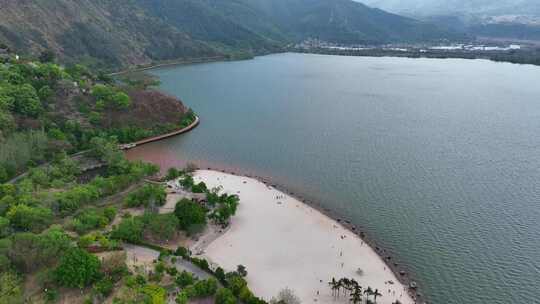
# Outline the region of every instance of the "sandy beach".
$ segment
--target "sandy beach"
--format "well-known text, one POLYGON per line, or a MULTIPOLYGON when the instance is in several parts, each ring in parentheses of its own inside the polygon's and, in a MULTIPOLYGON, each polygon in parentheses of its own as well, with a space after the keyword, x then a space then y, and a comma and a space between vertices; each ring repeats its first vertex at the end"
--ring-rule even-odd
POLYGON ((278 294, 281 289, 288 287, 294 290, 303 303, 350 303, 347 297, 334 298, 327 282, 334 277, 338 279, 342 277, 354 278, 362 287, 376 289, 384 296, 377 298, 377 303, 389 304, 397 300, 405 304, 414 303, 413 299, 407 294, 406 289, 371 247, 364 243, 359 237, 319 211, 255 179, 207 170, 196 171, 194 178, 197 182, 204 181, 208 187, 223 186, 223 191, 240 196, 240 204, 237 214, 233 219, 230 228, 222 235, 208 244, 202 255, 228 270, 234 270, 238 264, 246 265, 248 272, 247 280, 253 292, 267 300, 278 294), (357 271, 361 268, 361 276, 357 271))

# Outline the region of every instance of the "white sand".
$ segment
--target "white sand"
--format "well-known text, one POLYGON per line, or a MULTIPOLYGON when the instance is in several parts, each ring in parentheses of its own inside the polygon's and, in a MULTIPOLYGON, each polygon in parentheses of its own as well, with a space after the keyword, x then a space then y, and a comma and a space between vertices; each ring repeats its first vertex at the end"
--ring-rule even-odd
POLYGON ((196 172, 195 177, 196 182, 203 181, 210 187, 222 185, 225 192, 240 195, 240 204, 237 215, 233 219, 230 229, 223 235, 209 244, 204 253, 205 257, 228 270, 234 270, 238 264, 246 265, 248 272, 247 281, 255 294, 268 300, 285 287, 292 288, 304 303, 349 303, 347 298, 334 299, 327 282, 333 277, 337 279, 342 277, 353 278, 363 287, 369 286, 373 289, 378 289, 384 296, 377 298, 377 303, 389 304, 397 299, 405 304, 415 303, 407 294, 404 287, 387 267, 379 256, 357 236, 318 211, 289 196, 254 179, 212 171, 201 170, 196 172), (363 275, 357 275, 357 268, 362 269, 363 275), (385 283, 393 280, 393 285, 385 283), (275 196, 285 197, 280 199, 275 196))

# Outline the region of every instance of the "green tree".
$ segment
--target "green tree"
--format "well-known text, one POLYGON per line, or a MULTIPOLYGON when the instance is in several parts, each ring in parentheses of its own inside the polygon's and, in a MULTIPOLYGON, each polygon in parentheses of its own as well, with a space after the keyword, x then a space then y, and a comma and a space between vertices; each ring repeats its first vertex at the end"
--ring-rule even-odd
POLYGON ((206 212, 204 208, 197 203, 188 199, 182 199, 176 204, 174 213, 179 220, 179 224, 182 229, 188 231, 188 232, 198 228, 203 227, 206 223, 206 212))
POLYGON ((92 89, 92 95, 98 100, 107 100, 112 98, 112 97, 115 93, 114 89, 110 86, 101 84, 96 84, 92 89))
POLYGON ((247 268, 243 265, 238 265, 237 267, 237 271, 242 277, 246 277, 248 273, 247 270, 247 268))
POLYGON ((83 288, 97 281, 101 277, 100 268, 100 262, 98 258, 82 249, 76 248, 71 248, 62 258, 59 265, 54 272, 57 282, 63 286, 76 288, 75 287, 83 288))
POLYGON ((114 283, 111 278, 104 278, 95 283, 94 286, 94 290, 96 293, 101 295, 105 297, 109 296, 112 292, 114 288, 114 283))
POLYGON ((36 91, 30 84, 23 84, 25 85, 18 86, 12 89, 12 94, 14 101, 13 107, 15 112, 23 115, 33 117, 37 117, 43 110, 42 106, 36 91))
POLYGON ((48 85, 46 85, 39 89, 38 94, 39 98, 43 101, 49 101, 52 96, 53 96, 54 92, 48 85))
POLYGON ((195 184, 193 185, 191 189, 193 193, 204 193, 208 190, 206 184, 203 182, 199 182, 201 183, 195 184))
POLYGON ((117 109, 125 109, 129 107, 131 103, 130 97, 125 93, 123 92, 116 92, 118 93, 114 94, 110 102, 113 107, 117 109))
POLYGON ((233 293, 234 295, 238 296, 243 288, 248 285, 244 278, 242 278, 239 274, 232 272, 234 273, 228 273, 227 276, 227 284, 229 288, 233 293))
POLYGON ((92 95, 96 98, 96 102, 101 104, 101 108, 121 109, 125 109, 129 107, 131 103, 130 97, 125 93, 117 90, 113 87, 108 85, 98 84, 93 87, 92 91, 92 95))
POLYGON ((138 243, 142 241, 142 237, 144 229, 144 225, 143 221, 139 218, 134 217, 132 218, 128 218, 124 219, 116 229, 112 232, 111 236, 116 239, 119 239, 133 243, 138 243))

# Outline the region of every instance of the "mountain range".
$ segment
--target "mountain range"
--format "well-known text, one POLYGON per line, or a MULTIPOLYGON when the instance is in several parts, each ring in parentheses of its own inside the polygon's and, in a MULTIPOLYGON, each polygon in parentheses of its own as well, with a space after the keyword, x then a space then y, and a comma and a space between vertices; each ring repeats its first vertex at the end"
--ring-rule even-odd
POLYGON ((536 0, 361 0, 368 5, 429 22, 455 30, 460 31, 482 38, 493 38, 513 40, 529 40, 540 41, 540 1, 536 0))
POLYGON ((121 67, 145 64, 158 61, 226 56, 243 56, 278 51, 288 44, 310 38, 314 38, 339 43, 362 43, 379 44, 393 42, 413 42, 446 39, 463 39, 463 35, 455 31, 441 28, 429 23, 390 13, 349 0, 75 0, 3 0, 0 16, 0 43, 20 53, 38 54, 47 49, 54 51, 62 61, 69 62, 81 61, 94 66, 121 67))

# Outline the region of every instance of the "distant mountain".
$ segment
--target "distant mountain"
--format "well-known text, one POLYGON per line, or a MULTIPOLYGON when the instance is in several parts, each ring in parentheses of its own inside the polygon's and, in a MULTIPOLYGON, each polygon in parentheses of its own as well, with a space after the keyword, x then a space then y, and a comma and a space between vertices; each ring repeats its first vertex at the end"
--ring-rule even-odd
MULTIPOLYGON (((299 40, 311 37, 315 37, 328 41, 346 43, 384 43, 400 41, 422 41, 442 39, 460 39, 464 36, 452 31, 443 30, 435 25, 396 15, 377 9, 371 8, 363 4, 348 0, 242 0, 275 21, 282 29, 285 34, 295 40, 299 40)), ((221 0, 212 0, 216 3, 221 0)))
POLYGON ((482 38, 495 38, 513 40, 533 40, 540 41, 540 1, 536 0, 363 0, 366 4, 427 21, 455 30, 460 30, 482 38))
POLYGON ((107 66, 128 66, 172 59, 223 56, 238 54, 256 54, 276 51, 286 44, 309 38, 318 38, 332 42, 349 43, 379 43, 449 39, 459 39, 463 37, 451 30, 444 30, 428 23, 396 15, 349 0, 76 0, 3 0, 0 12, 0 42, 19 52, 37 54, 46 49, 52 49, 64 61, 85 61, 91 64, 107 66))
POLYGON ((397 13, 416 16, 443 15, 468 14, 477 15, 487 15, 491 16, 498 15, 535 15, 540 16, 540 2, 536 0, 361 0, 365 4, 397 13))

